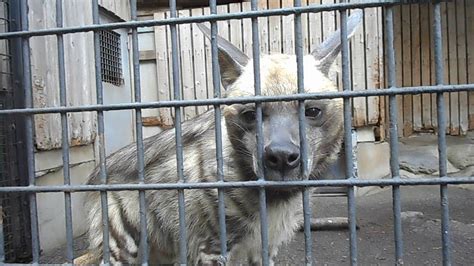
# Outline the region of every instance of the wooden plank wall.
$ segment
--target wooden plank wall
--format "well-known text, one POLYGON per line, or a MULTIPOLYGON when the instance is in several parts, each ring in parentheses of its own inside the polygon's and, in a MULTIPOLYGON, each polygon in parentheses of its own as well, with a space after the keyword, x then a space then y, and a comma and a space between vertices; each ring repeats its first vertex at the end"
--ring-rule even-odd
MULTIPOLYGON (((364 25, 359 28, 351 44, 351 68, 352 86, 354 90, 379 89, 383 83, 383 40, 381 23, 382 19, 382 12, 380 8, 365 9, 364 25)), ((178 35, 180 59, 180 81, 182 85, 182 95, 184 99, 197 99, 213 97, 212 72, 210 49, 210 44, 195 25, 178 25, 178 35)), ((170 31, 168 26, 159 26, 154 28, 154 50, 140 50, 143 65, 152 62, 156 64, 157 88, 147 87, 159 92, 156 99, 150 98, 145 100, 168 100, 172 98, 172 89, 170 31)), ((266 18, 259 18, 260 52, 265 53, 285 53, 294 54, 294 16, 274 16, 266 18)), ((322 42, 325 38, 339 27, 339 14, 334 12, 303 14, 302 27, 303 31, 304 53, 308 54, 322 42)), ((252 56, 251 19, 218 21, 219 34, 244 51, 247 55, 252 56)), ((378 125, 381 121, 379 97, 369 97, 368 99, 360 98, 354 100, 354 126, 378 125)), ((155 125, 166 126, 171 126, 173 122, 173 111, 169 109, 161 109, 157 117, 145 117, 146 121, 156 121, 155 125)), ((245 2, 218 6, 218 13, 250 11, 250 3, 245 2)), ((282 1, 259 1, 259 9, 269 9, 294 6, 293 0, 282 1)), ((196 16, 210 13, 209 8, 198 8, 179 11, 179 17, 196 16)), ((185 107, 184 112, 184 118, 188 119, 208 109, 207 107, 185 107)), ((330 78, 340 85, 340 58, 330 73, 330 78)), ((335 3, 335 0, 304 0, 303 5, 314 5, 335 3)), ((164 11, 153 14, 153 18, 160 19, 169 17, 169 12, 164 11)), ((148 39, 151 33, 147 32, 147 37, 143 36, 140 41, 148 39)))
MULTIPOLYGON (((394 19, 397 81, 397 86, 408 86, 435 85, 435 70, 432 35, 433 7, 429 4, 414 4, 395 7, 394 19)), ((449 2, 442 3, 442 16, 443 54, 445 71, 444 76, 445 84, 465 84, 474 82, 474 2, 469 0, 456 0, 449 2)), ((398 116, 399 136, 408 136, 417 132, 435 132, 438 126, 437 117, 436 95, 423 94, 419 95, 397 96, 399 112, 398 116)), ((464 135, 469 130, 474 130, 474 92, 445 93, 447 133, 451 135, 464 135)))
MULTIPOLYGON (((73 106, 89 105, 95 103, 95 78, 93 64, 93 33, 82 33, 64 35, 65 62, 67 97, 68 105, 73 106)), ((59 106, 58 54, 56 36, 35 37, 30 39, 31 55, 33 98, 34 107, 48 107, 59 106)), ((49 150, 61 147, 61 123, 59 114, 42 114, 34 116, 35 124, 35 145, 38 150, 49 150)), ((93 143, 96 133, 96 114, 91 112, 68 113, 69 134, 71 146, 83 145, 93 143)), ((56 27, 55 0, 43 1, 29 0, 29 20, 35 23, 30 23, 30 30, 50 28, 56 27)), ((92 24, 92 16, 90 12, 79 16, 69 14, 76 14, 78 10, 92 10, 91 1, 74 0, 70 1, 63 1, 64 19, 64 26, 68 27, 92 24)))

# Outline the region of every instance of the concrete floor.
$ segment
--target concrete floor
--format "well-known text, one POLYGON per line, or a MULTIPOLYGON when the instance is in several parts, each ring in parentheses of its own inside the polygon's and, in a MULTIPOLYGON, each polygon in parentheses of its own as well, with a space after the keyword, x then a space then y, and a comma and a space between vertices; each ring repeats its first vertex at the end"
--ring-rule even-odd
MULTIPOLYGON (((417 186, 415 187, 401 187, 401 195, 404 262, 407 265, 442 265, 442 260, 440 191, 439 186, 417 186)), ((357 205, 358 241, 358 265, 394 265, 394 248, 392 198, 391 188, 371 187, 358 191, 356 201, 357 205)), ((451 256, 453 265, 474 265, 474 214, 474 184, 448 187, 452 251, 451 256)), ((438 168, 437 147, 436 135, 420 135, 400 140, 400 162, 402 178, 436 177, 438 168)), ((313 249, 313 262, 318 265, 350 265, 349 244, 349 233, 347 229, 328 231, 312 231, 313 249)), ((474 132, 465 137, 448 137, 448 176, 474 176, 474 132)), ((319 197, 314 199, 313 217, 317 218, 332 217, 347 217, 347 198, 337 198, 319 197)), ((291 242, 282 247, 276 262, 280 265, 304 265, 304 236, 300 231, 291 242)), ((64 263, 65 248, 59 248, 41 256, 41 263, 64 263)), ((87 242, 82 236, 75 240, 75 258, 86 252, 87 242)), ((389 176, 377 178, 391 178, 389 176)))
MULTIPOLYGON (((404 260, 405 265, 442 265, 441 236, 441 215, 439 186, 401 187, 402 208, 403 216, 402 222, 403 232, 404 260)), ((357 198, 358 246, 358 265, 394 265, 394 246, 392 202, 392 194, 391 189, 386 189, 370 196, 357 198)), ((449 202, 453 265, 474 265, 474 194, 472 190, 461 189, 453 186, 449 188, 449 202)), ((313 260, 316 265, 350 265, 349 246, 349 230, 338 230, 336 231, 317 231, 312 233, 313 247, 313 260)), ((343 198, 318 198, 315 202, 313 217, 347 216, 347 201, 343 198)), ((277 264, 304 265, 304 238, 302 233, 298 233, 294 240, 280 250, 277 264)))
MULTIPOLYGON (((439 186, 419 186, 417 187, 403 187, 401 191, 403 220, 402 219, 403 233, 404 259, 405 265, 442 265, 440 226, 440 205, 439 186)), ((393 215, 392 210, 392 194, 390 189, 384 189, 374 194, 357 198, 358 244, 358 259, 359 265, 394 265, 393 215)), ((474 192, 452 186, 449 190, 449 202, 453 265, 474 265, 474 192)), ((313 245, 313 260, 316 265, 350 265, 349 246, 349 233, 347 229, 329 231, 313 231, 312 235, 313 245)), ((347 203, 345 198, 314 198, 313 216, 318 218, 340 216, 347 216, 347 203)), ((302 233, 297 233, 296 237, 289 243, 281 248, 277 261, 277 265, 304 265, 304 238, 302 233)), ((41 257, 41 263, 60 263, 64 262, 65 249, 58 249, 41 257)), ((75 240, 76 257, 84 254, 87 244, 83 237, 75 240)))

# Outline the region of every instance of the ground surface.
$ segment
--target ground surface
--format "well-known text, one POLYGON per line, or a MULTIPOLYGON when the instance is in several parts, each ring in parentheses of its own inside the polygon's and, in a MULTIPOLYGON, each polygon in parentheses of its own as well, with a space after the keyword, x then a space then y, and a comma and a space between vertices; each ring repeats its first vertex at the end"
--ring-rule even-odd
MULTIPOLYGON (((440 209, 439 187, 420 186, 422 187, 401 188, 402 197, 404 261, 406 265, 442 265, 440 209)), ((357 198, 358 244, 358 259, 359 265, 394 265, 394 248, 392 202, 392 195, 391 188, 369 196, 357 198)), ((453 187, 449 188, 449 201, 451 224, 452 252, 453 265, 474 265, 474 191, 453 187)), ((350 265, 349 246, 349 233, 346 229, 335 231, 317 231, 312 233, 314 262, 318 265, 350 265)), ((281 249, 277 262, 279 264, 304 265, 304 238, 302 233, 298 233, 293 241, 281 249)), ((344 198, 319 198, 315 200, 314 217, 347 216, 346 202, 344 198)))
MULTIPOLYGON (((441 221, 440 192, 439 186, 418 186, 414 187, 401 187, 401 196, 404 260, 405 265, 442 265, 441 221)), ((391 188, 372 187, 368 192, 356 198, 357 207, 358 241, 358 265, 394 265, 394 253, 395 247, 393 231, 392 193, 391 188)), ((452 254, 451 254, 453 265, 474 265, 474 214, 474 183, 455 186, 449 186, 449 201, 452 254)), ((422 135, 400 140, 400 172, 402 178, 436 177, 438 173, 438 153, 436 136, 422 135)), ((350 265, 349 244, 349 233, 347 229, 328 231, 312 231, 313 260, 316 265, 350 265)), ((474 132, 464 138, 447 137, 448 172, 450 177, 465 177, 474 176, 474 132)), ((332 217, 347 217, 347 198, 337 198, 319 197, 314 199, 313 217, 317 218, 332 217)), ((304 235, 298 232, 293 241, 282 247, 276 262, 280 265, 304 265, 304 235)), ((59 248, 41 255, 41 263, 65 263, 65 248, 59 248)), ((75 258, 86 252, 87 242, 82 236, 75 240, 75 258)))

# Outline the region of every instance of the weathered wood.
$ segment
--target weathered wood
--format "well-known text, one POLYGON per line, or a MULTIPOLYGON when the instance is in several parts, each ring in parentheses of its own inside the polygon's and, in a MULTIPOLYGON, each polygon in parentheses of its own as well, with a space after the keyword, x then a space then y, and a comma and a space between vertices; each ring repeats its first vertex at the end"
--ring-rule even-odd
MULTIPOLYGON (((258 17, 259 31, 260 51, 262 53, 269 54, 270 50, 269 45, 269 36, 268 17, 260 17, 259 19, 258 17)), ((264 10, 268 9, 268 6, 267 1, 258 1, 259 8, 260 10, 264 10)))
MULTIPOLYGON (((230 20, 230 38, 229 40, 237 47, 242 50, 243 45, 242 42, 242 20, 238 19, 240 20, 230 20)), ((229 12, 232 13, 240 12, 241 10, 241 4, 234 3, 229 5, 229 12)))
MULTIPOLYGON (((431 49, 430 45, 431 41, 430 21, 429 4, 420 4, 420 41, 421 63, 421 85, 425 85, 427 86, 432 84, 431 77, 431 55, 430 51, 431 49)), ((433 128, 431 117, 431 95, 426 93, 422 95, 422 129, 429 129, 433 128)))
POLYGON ((143 51, 140 51, 139 54, 139 60, 141 61, 156 60, 156 54, 154 50, 147 50, 143 51))
MULTIPOLYGON (((412 4, 411 7, 411 47, 412 69, 411 75, 412 77, 412 86, 421 86, 421 51, 420 28, 420 4, 412 4)), ((415 132, 422 130, 422 110, 421 95, 413 95, 412 97, 413 105, 412 109, 413 119, 413 125, 412 127, 415 132)))
MULTIPOLYGON (((378 63, 379 89, 385 88, 386 81, 385 74, 385 68, 384 45, 384 15, 383 8, 379 8, 377 11, 377 17, 378 33, 379 33, 377 37, 378 41, 378 51, 379 59, 378 63)), ((379 99, 379 120, 376 126, 375 130, 376 140, 379 136, 379 141, 384 141, 386 138, 386 129, 385 125, 387 122, 386 114, 385 110, 386 106, 386 97, 382 96, 379 99)))
MULTIPOLYGON (((182 99, 186 100, 190 100, 195 99, 194 85, 194 81, 193 58, 194 51, 193 50, 191 28, 191 24, 182 24, 178 26, 179 34, 180 70, 181 81, 182 99)), ((187 120, 195 116, 196 114, 196 107, 192 106, 188 106, 183 108, 184 119, 187 120)), ((180 10, 179 13, 179 17, 190 17, 190 10, 180 10)))
MULTIPOLYGON (((322 35, 322 40, 320 41, 324 41, 330 34, 336 30, 336 22, 335 11, 329 11, 325 12, 322 12, 322 19, 321 23, 322 35)), ((329 72, 329 77, 332 81, 337 83, 339 81, 337 80, 338 72, 342 70, 341 69, 340 65, 336 62, 332 69, 329 72)), ((334 0, 321 0, 321 4, 334 4, 334 0)), ((342 85, 337 87, 342 88, 342 85)), ((360 28, 358 32, 359 34, 360 32, 360 28)), ((340 60, 339 58, 335 61, 340 60)))
MULTIPOLYGON (((448 38, 449 26, 448 18, 447 14, 448 10, 448 3, 444 2, 441 4, 442 34, 443 48, 444 70, 444 84, 448 84, 450 76, 449 67, 450 67, 449 62, 449 42, 448 38)), ((451 111, 450 104, 450 93, 444 93, 445 103, 445 111, 446 131, 448 135, 450 132, 450 109, 451 111)))
MULTIPOLYGON (((210 47, 210 41, 204 39, 195 25, 191 26, 193 35, 190 46, 192 50, 190 56, 183 54, 183 50, 189 50, 183 41, 183 24, 179 26, 181 79, 183 90, 183 95, 189 94, 191 89, 187 84, 186 79, 187 72, 192 73, 193 77, 194 97, 199 99, 212 97, 213 92, 212 81, 212 69, 210 47)), ((264 20, 259 20, 259 38, 261 52, 281 53, 283 49, 290 54, 294 54, 294 19, 292 15, 286 17, 278 16, 264 20), (283 19, 285 23, 281 23, 283 19)), ((316 47, 323 39, 323 35, 329 36, 337 27, 337 17, 335 12, 326 12, 326 25, 322 24, 321 13, 313 13, 302 17, 303 42, 305 43, 304 53, 306 54, 316 47)), ((252 28, 250 19, 243 19, 218 22, 219 34, 244 51, 248 56, 252 57, 252 28)), ((160 62, 159 52, 155 55, 157 64, 157 73, 164 70, 168 75, 168 84, 158 83, 160 93, 159 99, 171 98, 172 88, 170 41, 169 27, 161 27, 161 40, 156 40, 160 36, 155 32, 155 42, 156 50, 161 45, 168 57, 167 61, 160 62), (167 91, 169 95, 164 95, 167 91)), ((370 25, 376 30, 371 33, 371 38, 375 43, 366 49, 367 41, 352 45, 363 53, 358 55, 364 62, 364 54, 375 53, 370 55, 374 64, 370 74, 373 87, 380 87, 380 72, 381 61, 379 53, 382 51, 383 47, 380 41, 381 37, 378 32, 382 28, 370 25)), ((218 7, 218 13, 247 11, 251 10, 249 2, 218 7)), ((378 99, 370 99, 370 109, 374 111, 370 115, 372 124, 379 123, 379 104, 378 99)), ((356 78, 362 80, 358 89, 366 89, 366 74, 365 67, 358 67, 356 78)), ((259 9, 276 8, 282 7, 275 1, 259 2, 259 9)), ((367 124, 367 99, 360 99, 362 108, 364 108, 362 121, 358 125, 363 126, 367 124)), ((210 13, 209 8, 190 10, 190 15, 195 16, 210 13)), ((338 72, 340 65, 331 70, 331 77, 336 83, 340 80, 338 72)), ((367 25, 378 22, 378 11, 374 10, 372 22, 366 21, 367 25)), ((303 4, 319 4, 321 0, 305 0, 303 4)), ((293 6, 293 0, 284 1, 285 6, 293 6)), ((142 59, 154 58, 153 56, 143 54, 142 59)), ((360 39, 364 39, 363 27, 361 27, 360 39)), ((206 107, 198 107, 198 113, 203 111, 206 107)), ((327 3, 334 3, 334 0, 326 0, 327 3)), ((339 57, 336 62, 341 62, 339 57)), ((186 119, 191 118, 186 114, 186 119)), ((184 15, 183 10, 179 14, 184 15)), ((154 30, 160 30, 159 26, 154 30)), ((172 119, 172 112, 169 116, 172 119)))
MULTIPOLYGON (((281 17, 279 16, 272 16, 268 18, 269 24, 269 38, 270 46, 269 44, 270 53, 281 53, 282 51, 281 40, 282 39, 281 32, 281 17)), ((270 9, 274 9, 279 8, 281 7, 280 2, 281 1, 269 1, 268 4, 269 4, 268 8, 270 9)))
MULTIPOLYGON (((456 19, 457 21, 456 6, 456 2, 447 3, 447 26, 447 41, 446 45, 448 50, 448 64, 445 66, 448 68, 449 74, 448 73, 449 78, 444 82, 447 84, 458 84, 458 69, 457 46, 457 33, 456 35, 457 28, 456 19)), ((449 111, 450 115, 449 120, 449 127, 448 132, 452 135, 459 135, 459 95, 458 91, 453 93, 449 93, 449 111)))
POLYGON ((171 128, 172 126, 168 124, 163 123, 163 122, 160 116, 145 116, 143 117, 142 118, 142 125, 146 127, 149 126, 158 126, 162 128, 171 128))
MULTIPOLYGON (((393 19, 394 17, 394 48, 396 52, 395 54, 396 58, 395 60, 396 76, 396 82, 397 86, 403 86, 403 66, 404 60, 403 62, 402 39, 402 17, 401 12, 402 14, 401 6, 394 6, 393 19)), ((397 94, 396 98, 398 111, 397 118, 398 132, 398 136, 403 136, 403 97, 397 94)))
MULTIPOLYGON (((465 0, 459 0, 455 3, 456 5, 457 43, 457 58, 458 80, 458 84, 465 84, 467 83, 466 44, 467 40, 465 22, 466 24, 465 0)), ((458 92, 459 102, 459 135, 465 135, 468 129, 469 124, 468 115, 468 92, 458 92)), ((473 32, 468 34, 474 34, 473 32)))
POLYGON ((130 8, 130 1, 126 0, 99 0, 99 5, 111 12, 125 21, 129 21, 131 17, 130 8))
MULTIPOLYGON (((170 69, 168 68, 169 64, 168 49, 168 45, 167 26, 158 26, 154 27, 155 31, 155 36, 156 58, 157 73, 158 95, 158 100, 170 100, 171 98, 170 92, 171 82, 169 78, 170 69)), ((173 119, 172 115, 171 108, 160 108, 160 117, 164 124, 169 125, 173 125, 173 119)), ((165 13, 154 13, 154 19, 165 19, 165 13)))
MULTIPOLYGON (((435 67, 436 69, 434 58, 434 43, 433 39, 434 29, 433 22, 432 24, 434 11, 433 5, 429 5, 429 21, 431 37, 430 42, 430 54, 431 61, 430 65, 431 69, 431 83, 432 85, 436 84, 436 74, 435 67)), ((432 123, 433 129, 437 131, 438 126, 437 109, 437 105, 436 94, 431 94, 431 111, 432 123)))
MULTIPOLYGON (((366 73, 366 85, 364 89, 381 89, 380 85, 381 77, 380 78, 381 66, 380 61, 383 55, 379 49, 379 41, 382 34, 382 29, 378 22, 379 22, 378 17, 380 16, 381 8, 371 8, 365 10, 365 31, 364 36, 366 73)), ((379 111, 379 97, 369 97, 366 99, 367 111, 367 116, 364 125, 375 125, 379 123, 380 116, 379 111)))
MULTIPOLYGON (((363 27, 359 27, 361 28, 355 33, 350 43, 351 52, 350 50, 352 69, 351 67, 352 77, 351 81, 352 83, 352 90, 356 91, 361 90, 365 90, 367 86, 365 74, 368 69, 366 62, 367 56, 365 48, 365 32, 363 27)), ((366 125, 367 119, 367 99, 358 97, 353 99, 353 125, 357 127, 366 125)), ((364 18, 366 14, 364 11, 364 18)))
MULTIPOLYGON (((77 33, 64 36, 67 103, 72 106, 78 106, 94 104, 96 100, 95 87, 95 73, 93 67, 89 67, 93 59, 93 54, 89 52, 93 50, 93 33, 77 33)), ((59 106, 59 88, 57 42, 55 36, 45 36, 30 39, 31 50, 33 101, 34 107, 48 107, 59 106)), ((61 129, 61 122, 59 114, 41 114, 35 116, 35 145, 38 150, 48 150, 60 148, 62 144, 61 129)), ((92 112, 70 113, 68 117, 69 142, 71 146, 92 144, 95 139, 96 133, 96 115, 92 112)), ((30 24, 30 30, 56 27, 55 12, 55 1, 29 1, 29 19, 36 22, 30 24)), ((91 1, 66 1, 63 6, 64 14, 74 14, 79 10, 91 10, 91 1)), ((72 16, 64 15, 64 27, 92 24, 92 16, 72 16)))
MULTIPOLYGON (((243 52, 251 58, 253 57, 252 36, 252 28, 251 19, 244 19, 242 20, 243 26, 242 30, 243 34, 243 52)), ((249 2, 245 2, 247 3, 242 3, 242 11, 249 11, 251 10, 251 6, 249 2)))
MULTIPOLYGON (((206 55, 205 40, 203 35, 199 29, 196 24, 192 24, 192 38, 194 57, 193 63, 194 67, 194 87, 195 97, 198 99, 203 99, 208 98, 207 92, 209 88, 207 86, 207 72, 212 70, 210 69, 206 69, 206 55)), ((203 9, 194 9, 190 11, 192 16, 198 16, 203 14, 203 9)), ((209 109, 207 106, 197 106, 197 113, 202 113, 209 109)))
MULTIPOLYGON (((402 14, 402 50, 403 62, 402 71, 403 79, 402 86, 412 86, 412 64, 411 51, 412 47, 411 42, 411 30, 412 30, 410 21, 411 15, 411 10, 410 5, 403 5, 401 10, 402 14)), ((404 95, 403 98, 403 136, 409 136, 413 131, 413 118, 412 95, 404 95)))
MULTIPOLYGON (((214 89, 212 75, 212 63, 211 46, 210 42, 203 36, 205 43, 205 58, 207 75, 206 79, 207 83, 207 98, 212 98, 214 94, 213 93, 214 89)), ((203 15, 209 15, 210 13, 210 8, 203 8, 203 15)), ((199 31, 199 34, 203 35, 201 31, 199 31)))
MULTIPOLYGON (((302 35, 303 47, 303 54, 307 54, 310 52, 309 47, 309 32, 308 17, 308 13, 305 13, 301 15, 301 26, 303 37, 302 35)), ((306 6, 308 5, 307 1, 309 0, 302 0, 302 6, 306 6)))
MULTIPOLYGON (((294 28, 294 18, 293 14, 288 16, 282 16, 282 41, 281 39, 282 45, 282 49, 283 53, 288 54, 295 54, 295 46, 294 39, 295 41, 294 28)), ((294 4, 293 0, 282 0, 282 7, 290 7, 294 6, 294 4)))
MULTIPOLYGON (((474 31, 474 1, 465 1, 466 21, 466 33, 467 41, 467 47, 468 45, 467 54, 467 67, 468 83, 474 83, 474 34, 472 34, 474 31)), ((468 94, 469 102, 468 108, 469 112, 468 115, 469 125, 468 130, 474 130, 474 91, 470 91, 468 94)))
MULTIPOLYGON (((322 42, 321 24, 322 18, 321 19, 322 15, 321 13, 309 13, 308 17, 309 21, 309 32, 310 30, 309 39, 309 50, 312 51, 322 42)), ((321 4, 321 0, 309 0, 307 5, 317 5, 321 4)))

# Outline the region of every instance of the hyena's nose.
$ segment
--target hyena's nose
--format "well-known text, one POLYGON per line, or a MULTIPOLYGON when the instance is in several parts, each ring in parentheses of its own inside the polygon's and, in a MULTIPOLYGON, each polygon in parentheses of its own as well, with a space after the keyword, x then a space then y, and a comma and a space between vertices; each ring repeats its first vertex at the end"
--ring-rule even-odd
POLYGON ((299 166, 300 160, 300 154, 299 147, 291 144, 287 145, 278 145, 272 144, 265 147, 264 158, 265 162, 265 166, 273 170, 284 172, 295 168, 299 166))

